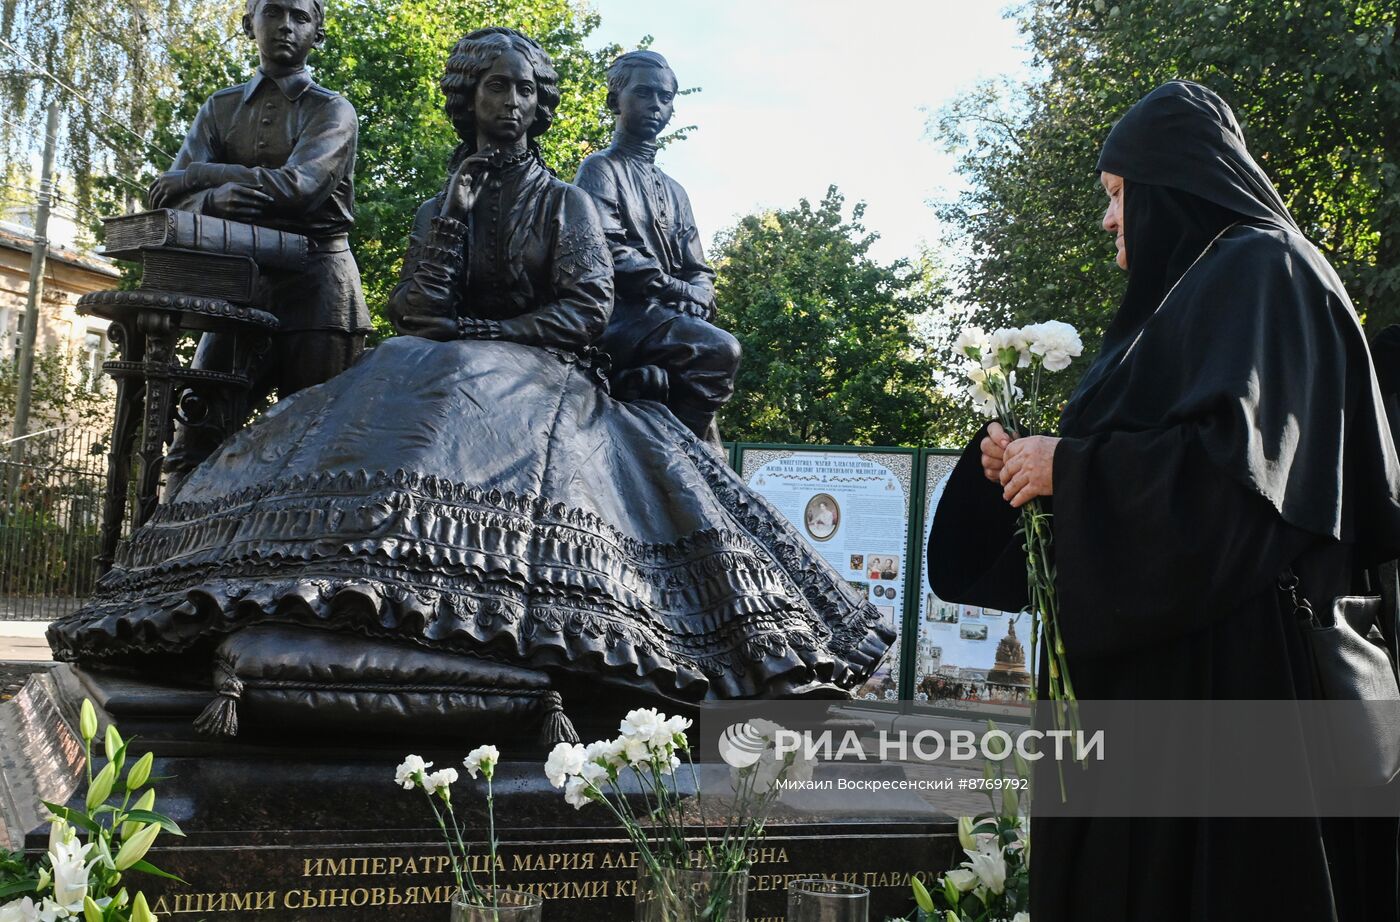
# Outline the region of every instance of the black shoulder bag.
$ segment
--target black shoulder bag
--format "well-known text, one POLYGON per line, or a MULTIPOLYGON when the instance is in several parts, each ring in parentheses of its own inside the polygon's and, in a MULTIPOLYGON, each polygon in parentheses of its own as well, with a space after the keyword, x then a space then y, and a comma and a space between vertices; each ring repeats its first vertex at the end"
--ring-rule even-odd
POLYGON ((1291 567, 1279 580, 1279 588, 1291 604, 1309 654, 1319 695, 1323 700, 1358 702, 1354 708, 1341 709, 1327 727, 1340 781, 1358 786, 1373 787, 1387 784, 1400 773, 1400 680, 1397 676, 1397 640, 1400 612, 1397 608, 1397 574, 1395 561, 1366 572, 1364 595, 1341 596, 1333 600, 1331 610, 1319 615, 1300 591, 1298 578, 1291 567))

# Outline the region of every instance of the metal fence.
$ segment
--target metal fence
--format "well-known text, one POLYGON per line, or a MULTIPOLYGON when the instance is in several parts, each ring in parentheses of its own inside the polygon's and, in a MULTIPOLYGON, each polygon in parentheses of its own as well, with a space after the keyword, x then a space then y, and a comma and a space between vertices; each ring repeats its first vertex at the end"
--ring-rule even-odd
POLYGON ((0 491, 4 491, 0 512, 0 620, 49 620, 74 610, 91 592, 98 576, 99 537, 107 469, 108 445, 106 434, 84 429, 57 427, 37 430, 19 442, 0 440, 0 491))

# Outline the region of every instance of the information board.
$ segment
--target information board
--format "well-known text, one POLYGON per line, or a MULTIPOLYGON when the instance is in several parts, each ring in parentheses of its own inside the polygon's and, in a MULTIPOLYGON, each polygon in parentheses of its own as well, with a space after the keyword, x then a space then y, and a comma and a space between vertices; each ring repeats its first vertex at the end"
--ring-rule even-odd
MULTIPOLYGON (((913 635, 913 699, 929 703, 974 701, 998 704, 1025 704, 1029 689, 1029 674, 1026 667, 1025 643, 1029 629, 1029 616, 944 601, 934 593, 929 583, 925 558, 921 552, 915 564, 918 571, 915 628, 913 635)), ((928 548, 934 513, 950 472, 958 459, 956 455, 928 452, 922 457, 923 510, 920 548, 928 548)))
MULTIPOLYGON (((738 470, 748 486, 781 511, 819 554, 858 592, 870 600, 890 630, 900 635, 904 621, 910 529, 916 458, 912 450, 880 449, 863 450, 762 448, 740 445, 738 470)), ((856 695, 867 699, 894 700, 899 699, 900 641, 867 684, 856 695)))

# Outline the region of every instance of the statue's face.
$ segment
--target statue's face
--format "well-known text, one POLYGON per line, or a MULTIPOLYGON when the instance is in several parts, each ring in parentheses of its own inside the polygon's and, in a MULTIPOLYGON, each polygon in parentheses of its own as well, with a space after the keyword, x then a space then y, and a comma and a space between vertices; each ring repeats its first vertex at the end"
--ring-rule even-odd
POLYGON ((317 24, 313 0, 261 0, 253 14, 244 17, 244 30, 255 40, 262 62, 285 66, 296 66, 304 63, 310 51, 324 39, 323 29, 317 24))
POLYGON ((639 67, 632 70, 627 85, 616 97, 617 112, 619 127, 627 134, 637 137, 652 139, 658 136, 669 122, 673 113, 677 84, 674 74, 668 69, 653 67, 639 67))
POLYGON ((534 121, 538 104, 537 87, 532 66, 524 56, 512 49, 500 54, 490 69, 479 80, 476 87, 473 108, 478 133, 497 146, 508 146, 520 140, 534 121))

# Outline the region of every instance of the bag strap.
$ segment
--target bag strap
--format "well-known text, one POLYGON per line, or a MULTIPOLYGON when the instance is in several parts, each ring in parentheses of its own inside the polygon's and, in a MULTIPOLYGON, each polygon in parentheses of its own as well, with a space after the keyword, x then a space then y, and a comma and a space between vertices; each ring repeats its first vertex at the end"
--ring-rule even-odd
POLYGON ((1293 606, 1293 614, 1302 626, 1316 628, 1320 626, 1315 612, 1305 595, 1301 592, 1299 578, 1291 565, 1279 576, 1278 587, 1293 606))
POLYGON ((1376 620, 1376 625, 1394 662, 1400 663, 1400 561, 1389 561, 1367 569, 1364 574, 1368 594, 1378 594, 1382 600, 1381 611, 1376 620))

